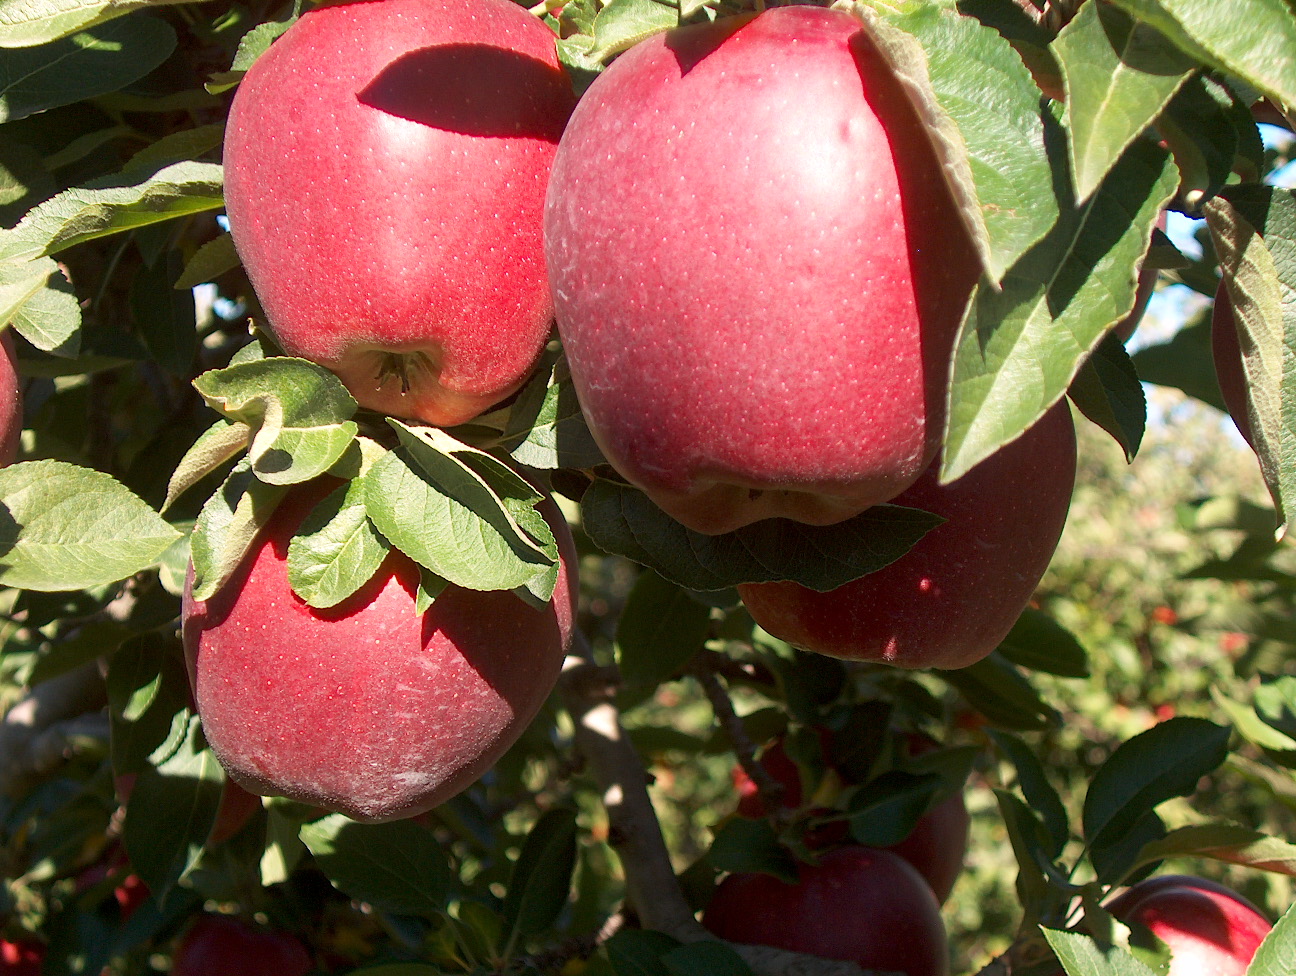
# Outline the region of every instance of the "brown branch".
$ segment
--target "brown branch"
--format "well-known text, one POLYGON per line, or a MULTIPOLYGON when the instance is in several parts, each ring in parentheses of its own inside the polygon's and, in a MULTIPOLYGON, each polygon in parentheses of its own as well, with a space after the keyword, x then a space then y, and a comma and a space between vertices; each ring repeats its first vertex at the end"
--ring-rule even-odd
MULTIPOLYGON (((616 667, 601 667, 593 662, 583 635, 577 637, 577 655, 568 659, 559 683, 559 694, 574 723, 576 747, 584 754, 591 772, 600 787, 610 823, 610 837, 620 857, 626 879, 627 899, 645 928, 661 931, 685 943, 714 939, 695 918, 682 893, 647 788, 648 776, 641 759, 623 729, 614 697, 620 681, 616 667)), ((758 946, 732 945, 756 976, 868 976, 854 964, 758 946)))
POLYGON ((90 662, 76 669, 41 683, 6 713, 0 725, 0 795, 18 795, 36 779, 58 767, 74 748, 75 740, 82 737, 107 738, 107 718, 98 712, 106 700, 104 683, 96 662, 90 662))

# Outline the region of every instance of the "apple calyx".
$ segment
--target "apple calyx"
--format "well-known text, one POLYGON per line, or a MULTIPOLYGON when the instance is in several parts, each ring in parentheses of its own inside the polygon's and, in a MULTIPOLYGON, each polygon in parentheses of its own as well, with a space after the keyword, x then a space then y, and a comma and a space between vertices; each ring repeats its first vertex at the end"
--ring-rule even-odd
POLYGON ((415 384, 411 381, 411 373, 426 373, 434 378, 439 371, 430 355, 423 351, 407 352, 385 351, 380 352, 380 360, 376 376, 376 389, 380 389, 390 380, 394 378, 399 379, 401 396, 409 395, 415 384))

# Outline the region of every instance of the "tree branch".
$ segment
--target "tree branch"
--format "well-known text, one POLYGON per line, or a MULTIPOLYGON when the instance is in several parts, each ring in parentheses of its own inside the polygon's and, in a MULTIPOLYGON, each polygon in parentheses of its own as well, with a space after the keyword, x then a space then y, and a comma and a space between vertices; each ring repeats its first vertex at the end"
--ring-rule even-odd
POLYGON ((74 738, 81 737, 108 738, 107 718, 97 712, 106 701, 105 687, 96 662, 90 662, 76 669, 46 681, 31 690, 27 697, 11 708, 0 723, 0 795, 18 795, 36 778, 45 775, 64 761, 74 738))
MULTIPOLYGON (((559 685, 559 694, 574 723, 576 746, 583 753, 600 788, 610 823, 610 836, 621 860, 626 878, 627 898, 644 927, 665 933, 685 943, 714 939, 696 920, 681 891, 647 788, 648 777, 641 759, 622 728, 614 696, 621 681, 617 669, 594 664, 584 635, 577 635, 577 654, 567 659, 559 685)), ((867 976, 854 964, 758 946, 732 945, 756 976, 867 976)))

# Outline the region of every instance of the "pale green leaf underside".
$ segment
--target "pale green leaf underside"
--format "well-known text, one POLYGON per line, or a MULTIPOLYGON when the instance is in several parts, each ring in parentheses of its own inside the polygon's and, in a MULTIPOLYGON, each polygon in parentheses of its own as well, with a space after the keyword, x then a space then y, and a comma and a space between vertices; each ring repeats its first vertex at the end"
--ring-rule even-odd
POLYGON ((199 2, 195 0, 101 0, 0 0, 0 48, 26 47, 48 43, 141 8, 166 6, 184 2, 199 2))
POLYGON ((1296 106, 1296 16, 1284 0, 1115 0, 1119 5, 1137 18, 1146 21, 1192 55, 1235 75, 1288 106, 1296 106))
POLYGON ((1150 26, 1136 23, 1118 9, 1095 3, 1084 4, 1051 47, 1061 66, 1065 90, 1070 152, 1077 199, 1084 200, 1094 191, 1130 143, 1150 125, 1195 68, 1195 63, 1150 26))
POLYGON ((200 513, 191 538, 191 556, 194 572, 192 593, 196 600, 208 600, 234 573, 250 550, 258 534, 287 490, 285 486, 271 485, 257 479, 245 458, 237 464, 223 485, 207 502, 200 513))
POLYGON ((117 581, 152 566, 181 535, 142 500, 107 474, 59 461, 44 460, 14 464, 0 472, 0 585, 43 591, 76 590, 117 581))
POLYGON ((166 166, 149 176, 140 178, 120 176, 94 182, 88 186, 71 188, 37 206, 13 229, 0 232, 0 261, 22 261, 57 253, 76 244, 103 236, 190 214, 220 208, 223 204, 223 184, 222 169, 220 164, 186 161, 166 166))
POLYGON ((648 37, 675 27, 679 24, 679 8, 654 0, 611 0, 595 17, 593 28, 594 42, 590 56, 596 60, 605 60, 615 54, 628 49, 648 37))
POLYGON ((942 480, 952 481, 1022 433, 1064 394, 1082 364, 1110 327, 1133 308, 1138 263, 1148 246, 1157 216, 1173 194, 1178 180, 1167 153, 1146 141, 1133 144, 1100 188, 1079 209, 1067 206, 1052 231, 1008 271, 998 292, 981 284, 976 288, 955 349, 950 386, 942 480))

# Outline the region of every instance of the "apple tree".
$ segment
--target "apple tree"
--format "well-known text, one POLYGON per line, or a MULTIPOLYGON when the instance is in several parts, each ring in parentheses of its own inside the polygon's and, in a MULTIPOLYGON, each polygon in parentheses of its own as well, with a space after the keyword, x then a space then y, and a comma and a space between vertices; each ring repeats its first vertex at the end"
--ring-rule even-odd
POLYGON ((371 0, 323 3, 0 0, 0 864, 0 973, 279 973, 747 976, 876 972, 1124 976, 1290 973, 1296 794, 1295 564, 1285 530, 1296 502, 1296 198, 1284 179, 1296 141, 1296 10, 1285 0, 845 0, 829 5, 735 0, 371 0))

